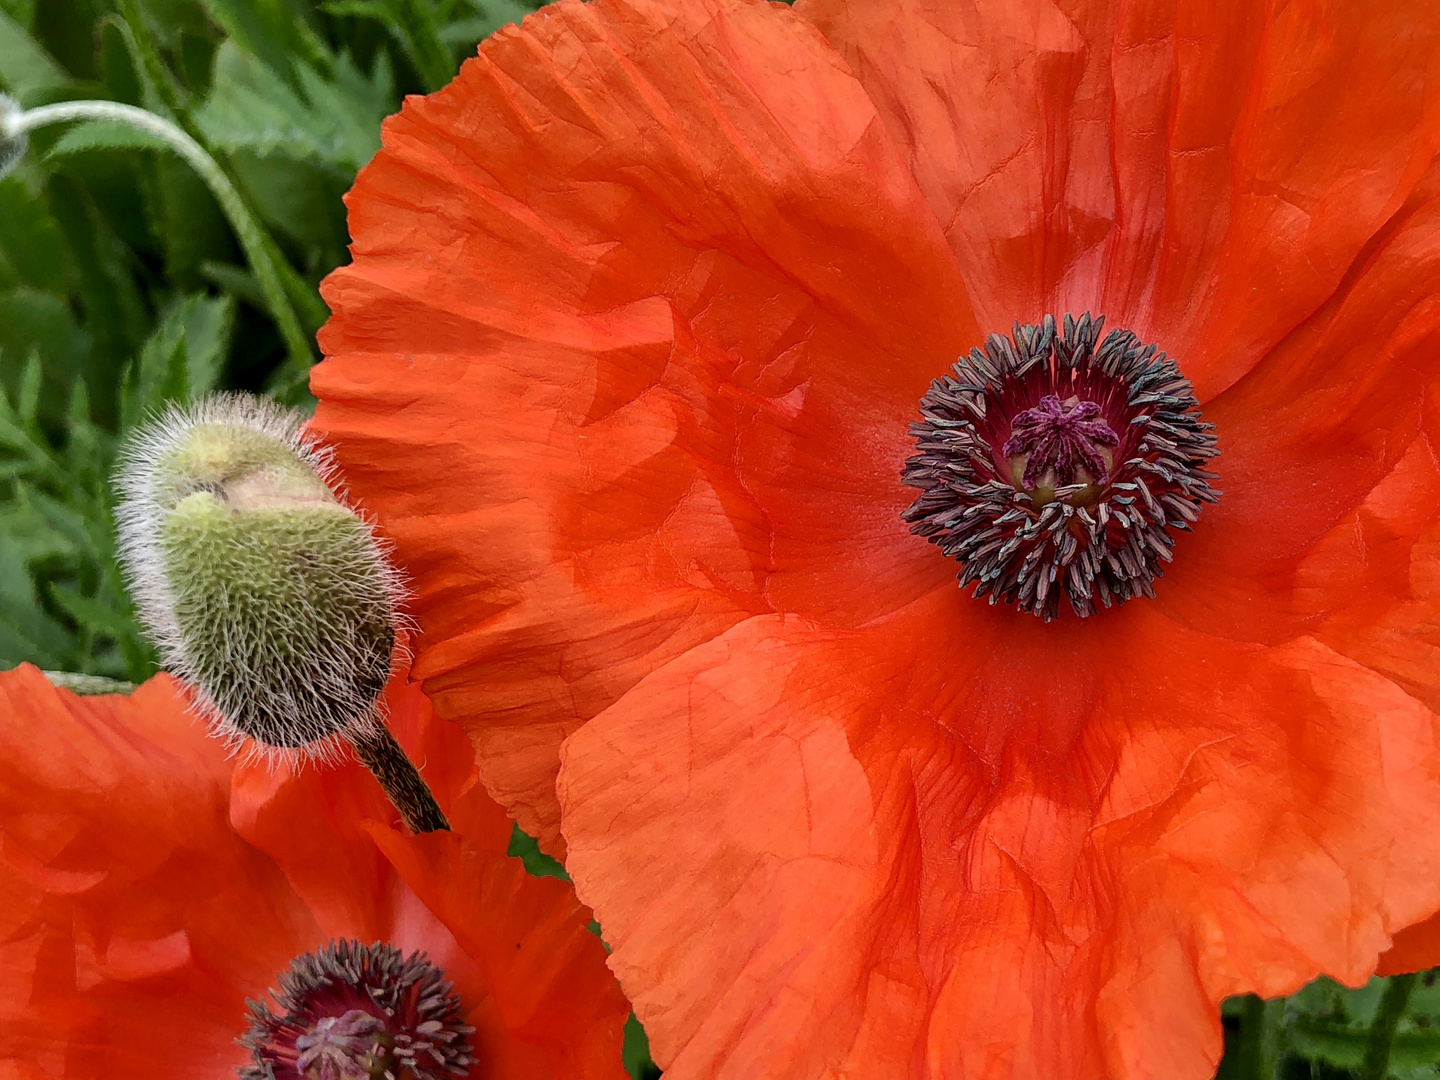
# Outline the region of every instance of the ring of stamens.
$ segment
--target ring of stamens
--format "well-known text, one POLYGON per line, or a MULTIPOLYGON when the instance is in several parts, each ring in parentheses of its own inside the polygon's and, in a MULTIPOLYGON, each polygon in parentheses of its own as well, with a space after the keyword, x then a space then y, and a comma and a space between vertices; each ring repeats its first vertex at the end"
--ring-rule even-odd
POLYGON ((1058 615, 1062 596, 1079 617, 1140 596, 1154 596, 1153 582, 1172 559, 1173 531, 1188 531, 1204 506, 1219 497, 1206 466, 1218 453, 1212 426, 1201 419, 1192 388, 1173 361, 1126 329, 1112 330, 1101 339, 1104 318, 1065 316, 1061 328, 1048 314, 1039 325, 1015 326, 1011 338, 993 335, 932 384, 920 403, 921 420, 910 425, 918 450, 903 467, 902 480, 922 492, 902 515, 916 535, 924 536, 962 564, 958 579, 992 604, 1006 603, 1050 621, 1058 615))
POLYGON ((457 1080, 468 1075, 475 1062, 468 1039, 475 1029, 463 1022, 460 1004, 443 973, 420 952, 405 955, 392 944, 340 940, 296 958, 279 977, 279 993, 272 991, 275 1009, 260 1001, 249 1001, 250 1025, 238 1042, 252 1054, 252 1063, 236 1070, 242 1080, 457 1080))

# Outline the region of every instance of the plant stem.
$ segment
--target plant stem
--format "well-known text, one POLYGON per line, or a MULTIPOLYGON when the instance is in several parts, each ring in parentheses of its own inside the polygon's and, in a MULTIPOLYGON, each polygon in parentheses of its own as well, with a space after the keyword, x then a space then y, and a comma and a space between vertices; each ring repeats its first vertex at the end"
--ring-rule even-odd
POLYGON ((1274 1080, 1280 1057, 1281 1028, 1283 1020, 1285 1001, 1281 999, 1266 1001, 1252 994, 1245 1000, 1239 1042, 1235 1049, 1235 1063, 1227 1062, 1226 1074, 1245 1080, 1274 1080))
POLYGON ((266 236, 228 176, 198 142, 173 122, 141 108, 110 101, 74 101, 0 114, 0 134, 6 139, 18 139, 28 132, 50 124, 79 120, 120 122, 151 135, 176 152, 195 169, 215 197, 235 233, 249 261, 283 339, 292 364, 312 365, 315 356, 286 292, 279 272, 266 243, 266 236))
POLYGON ((351 736, 351 742, 358 758, 374 775, 409 828, 416 833, 449 830, 449 824, 425 782, 414 765, 384 725, 378 719, 369 731, 351 736))
POLYGON ((1389 1061, 1394 1039, 1399 1023, 1403 1016, 1418 976, 1414 973, 1391 977, 1387 982, 1369 1032, 1369 1041, 1364 1062, 1359 1073, 1361 1080, 1384 1080, 1389 1073, 1389 1061))

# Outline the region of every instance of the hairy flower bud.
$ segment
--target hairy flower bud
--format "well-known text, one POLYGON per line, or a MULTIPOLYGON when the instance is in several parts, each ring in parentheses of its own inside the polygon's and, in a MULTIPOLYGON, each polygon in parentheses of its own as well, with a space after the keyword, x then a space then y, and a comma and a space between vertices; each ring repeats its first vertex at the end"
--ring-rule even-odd
POLYGON ((343 741, 372 739, 376 729, 376 702, 390 674, 399 583, 366 523, 337 498, 326 480, 331 471, 325 453, 300 436, 301 416, 247 395, 217 395, 188 408, 173 407, 131 439, 116 479, 123 499, 117 511, 121 556, 142 620, 161 650, 164 666, 191 683, 213 730, 236 746, 248 738, 263 753, 326 757, 343 741))

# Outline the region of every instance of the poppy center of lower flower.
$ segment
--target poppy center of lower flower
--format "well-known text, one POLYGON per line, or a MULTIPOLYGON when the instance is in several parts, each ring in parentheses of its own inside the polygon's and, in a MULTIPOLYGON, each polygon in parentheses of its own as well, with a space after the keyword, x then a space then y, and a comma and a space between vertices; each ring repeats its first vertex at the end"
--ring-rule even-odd
POLYGON ((278 978, 280 990, 272 993, 274 1007, 261 1001, 249 1001, 250 1026, 239 1042, 252 1053, 252 1063, 237 1069, 242 1080, 448 1080, 467 1076, 474 1061, 468 1039, 474 1029, 463 1022, 460 1004, 441 971, 419 952, 407 956, 388 942, 365 946, 355 941, 335 941, 319 950, 298 956, 278 978))
POLYGON ((921 420, 910 426, 918 448, 903 470, 902 481, 922 491, 902 518, 962 565, 959 580, 992 603, 1007 603, 1049 621, 1057 616, 1062 598, 1082 618, 1119 602, 1154 594, 1153 583, 1173 556, 1173 531, 1189 530, 1204 505, 1218 498, 1205 467, 1218 453, 1212 425, 1202 421, 1192 388, 1173 361, 1126 329, 1114 329, 1101 338, 1104 318, 1047 316, 1039 325, 1015 326, 1010 338, 994 335, 932 383, 920 404, 921 420))

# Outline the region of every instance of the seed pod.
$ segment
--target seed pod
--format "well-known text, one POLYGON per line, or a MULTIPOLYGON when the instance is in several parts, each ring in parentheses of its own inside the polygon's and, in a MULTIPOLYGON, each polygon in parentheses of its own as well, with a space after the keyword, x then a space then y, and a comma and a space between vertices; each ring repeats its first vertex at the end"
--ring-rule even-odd
POLYGON ((327 481, 332 471, 325 452, 300 436, 301 416, 247 395, 217 395, 188 408, 174 407, 137 433, 123 455, 116 481, 123 498, 117 511, 122 562, 143 622, 160 649, 164 666, 190 683, 215 733, 252 753, 319 758, 332 756, 341 740, 365 742, 377 733, 376 702, 390 675, 400 584, 366 522, 337 498, 327 481))

